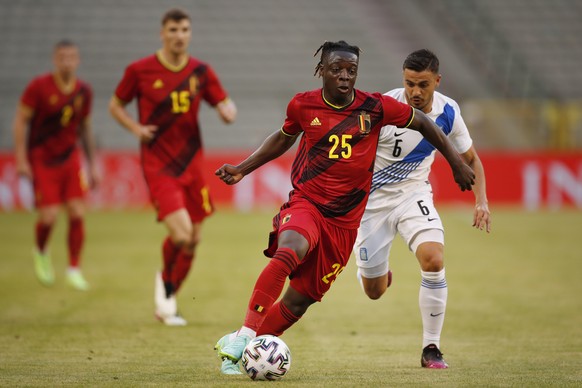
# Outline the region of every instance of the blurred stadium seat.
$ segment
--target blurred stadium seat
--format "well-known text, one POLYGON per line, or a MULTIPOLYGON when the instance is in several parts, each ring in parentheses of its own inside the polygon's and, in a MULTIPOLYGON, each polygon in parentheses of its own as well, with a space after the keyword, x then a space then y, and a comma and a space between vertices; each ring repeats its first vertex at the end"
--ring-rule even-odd
POLYGON ((253 148, 284 119, 286 103, 296 92, 319 87, 321 82, 312 75, 317 59, 311 56, 323 41, 344 39, 363 48, 358 88, 371 91, 384 91, 401 85, 400 72, 402 60, 410 51, 427 47, 439 55, 444 78, 441 90, 459 100, 476 141, 482 148, 516 148, 527 149, 580 147, 582 143, 581 102, 582 73, 578 68, 582 60, 582 4, 577 0, 488 0, 393 0, 338 0, 331 2, 304 0, 209 0, 162 2, 155 0, 0 0, 0 49, 2 53, 0 64, 0 150, 12 148, 11 122, 20 93, 32 76, 51 69, 50 54, 55 42, 66 37, 79 42, 82 52, 81 76, 93 84, 95 92, 94 119, 96 137, 100 146, 112 149, 134 149, 137 143, 108 116, 107 103, 127 64, 158 49, 160 17, 167 8, 174 5, 182 7, 191 13, 193 20, 192 54, 210 63, 217 71, 239 107, 239 120, 234 127, 223 127, 211 109, 202 109, 202 124, 206 146, 211 149, 253 148), (555 120, 565 115, 569 120, 555 120))

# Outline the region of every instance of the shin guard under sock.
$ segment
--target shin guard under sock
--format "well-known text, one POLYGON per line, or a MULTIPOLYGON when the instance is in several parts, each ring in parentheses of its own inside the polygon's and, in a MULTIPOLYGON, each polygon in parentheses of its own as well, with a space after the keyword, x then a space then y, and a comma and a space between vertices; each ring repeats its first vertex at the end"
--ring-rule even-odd
POLYGON ((257 280, 249 303, 244 325, 253 330, 257 331, 262 324, 270 308, 280 295, 283 289, 286 279, 293 270, 298 266, 299 260, 296 253, 292 249, 286 248, 279 248, 270 261, 260 274, 257 280))

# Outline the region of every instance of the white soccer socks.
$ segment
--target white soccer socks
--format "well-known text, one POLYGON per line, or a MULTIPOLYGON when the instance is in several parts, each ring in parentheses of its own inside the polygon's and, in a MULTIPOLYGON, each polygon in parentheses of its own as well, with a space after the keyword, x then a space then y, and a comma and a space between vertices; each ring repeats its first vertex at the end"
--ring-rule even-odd
POLYGON ((421 271, 422 279, 419 294, 419 304, 423 325, 423 348, 430 344, 434 344, 440 348, 440 338, 444 321, 448 292, 447 283, 445 277, 445 268, 438 272, 427 272, 421 271))

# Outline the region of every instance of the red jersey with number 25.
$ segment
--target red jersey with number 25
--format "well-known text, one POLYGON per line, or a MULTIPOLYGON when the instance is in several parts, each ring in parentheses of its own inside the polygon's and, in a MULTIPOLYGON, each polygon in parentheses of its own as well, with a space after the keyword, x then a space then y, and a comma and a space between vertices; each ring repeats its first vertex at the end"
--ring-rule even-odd
POLYGON ((45 165, 59 165, 68 159, 77 148, 79 126, 91 112, 92 94, 90 86, 77 78, 73 90, 65 94, 58 85, 52 73, 48 73, 37 77, 30 82, 21 97, 21 104, 32 110, 33 114, 31 119, 28 137, 28 156, 32 163, 39 162, 45 165))
POLYGON ((407 127, 413 119, 413 111, 410 106, 378 93, 369 93, 354 89, 355 97, 350 105, 339 108, 325 102, 321 89, 297 94, 290 102, 287 109, 287 117, 282 128, 285 134, 294 135, 303 133, 292 168, 291 177, 294 189, 290 196, 290 201, 295 196, 300 196, 312 202, 329 222, 347 228, 358 228, 369 193, 380 129, 386 125, 395 125, 401 127, 407 127))
POLYGON ((191 165, 195 170, 200 162, 202 142, 198 119, 198 113, 201 100, 206 100, 212 107, 228 97, 213 69, 207 64, 190 57, 183 68, 176 68, 166 64, 157 53, 130 64, 126 69, 123 77, 116 89, 115 96, 123 102, 127 103, 137 97, 139 122, 144 125, 154 125, 158 127, 155 137, 150 143, 141 145, 142 163, 145 175, 158 174, 176 177, 187 177, 191 165))

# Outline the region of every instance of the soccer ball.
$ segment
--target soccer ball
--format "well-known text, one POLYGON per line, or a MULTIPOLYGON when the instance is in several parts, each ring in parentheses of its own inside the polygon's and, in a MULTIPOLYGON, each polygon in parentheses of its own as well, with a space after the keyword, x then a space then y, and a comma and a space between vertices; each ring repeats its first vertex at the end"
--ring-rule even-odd
POLYGON ((278 337, 270 335, 263 335, 255 338, 249 342, 242 354, 241 363, 244 370, 252 380, 279 380, 286 375, 290 368, 291 362, 291 354, 289 349, 285 342, 278 337))

